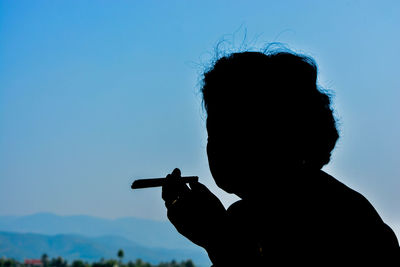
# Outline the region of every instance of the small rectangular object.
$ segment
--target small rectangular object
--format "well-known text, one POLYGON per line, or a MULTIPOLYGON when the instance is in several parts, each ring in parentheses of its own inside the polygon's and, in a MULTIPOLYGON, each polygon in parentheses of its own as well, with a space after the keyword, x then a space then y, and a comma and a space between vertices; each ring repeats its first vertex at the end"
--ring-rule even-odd
MULTIPOLYGON (((132 189, 148 188, 153 187, 159 187, 164 185, 166 181, 166 178, 150 178, 148 179, 139 179, 134 181, 131 186, 132 189)), ((180 182, 187 183, 192 182, 196 182, 198 181, 198 177, 196 176, 186 176, 184 177, 178 178, 180 182)))

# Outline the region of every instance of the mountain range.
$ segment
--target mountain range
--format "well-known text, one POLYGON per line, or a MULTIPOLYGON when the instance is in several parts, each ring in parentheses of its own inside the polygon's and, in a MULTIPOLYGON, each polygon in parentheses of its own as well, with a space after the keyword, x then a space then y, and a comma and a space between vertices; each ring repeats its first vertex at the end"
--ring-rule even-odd
POLYGON ((21 233, 35 233, 48 235, 65 234, 79 234, 91 237, 95 237, 107 235, 113 235, 123 237, 144 246, 153 247, 178 248, 198 248, 185 238, 178 234, 174 227, 168 222, 157 221, 132 217, 128 217, 116 219, 107 219, 83 215, 65 216, 61 216, 50 213, 38 213, 33 215, 23 216, 0 216, 0 231, 16 232, 21 233))
POLYGON ((194 245, 184 237, 180 236, 170 223, 129 217, 117 219, 106 219, 83 215, 69 216, 61 216, 49 213, 40 213, 26 216, 0 216, 0 257, 3 256, 22 260, 26 258, 39 258, 43 253, 47 253, 50 257, 60 256, 70 261, 79 259, 91 262, 105 258, 116 258, 116 254, 119 249, 123 249, 125 253, 124 260, 134 260, 138 258, 153 263, 164 261, 192 259, 197 265, 202 266, 210 265, 206 252, 201 248, 194 245))

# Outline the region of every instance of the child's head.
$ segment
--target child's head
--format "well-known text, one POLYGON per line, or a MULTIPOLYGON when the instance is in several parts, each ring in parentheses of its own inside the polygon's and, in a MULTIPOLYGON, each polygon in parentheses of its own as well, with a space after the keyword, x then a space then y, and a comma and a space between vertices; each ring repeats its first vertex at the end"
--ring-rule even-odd
POLYGON ((317 66, 311 58, 289 52, 262 53, 258 52, 242 52, 229 55, 218 59, 210 70, 204 73, 202 91, 204 104, 207 114, 208 145, 207 146, 210 168, 217 185, 228 192, 236 193, 243 187, 262 185, 267 176, 284 171, 295 171, 304 166, 308 168, 319 169, 329 162, 331 153, 339 136, 330 103, 330 97, 318 89, 317 82, 317 66))

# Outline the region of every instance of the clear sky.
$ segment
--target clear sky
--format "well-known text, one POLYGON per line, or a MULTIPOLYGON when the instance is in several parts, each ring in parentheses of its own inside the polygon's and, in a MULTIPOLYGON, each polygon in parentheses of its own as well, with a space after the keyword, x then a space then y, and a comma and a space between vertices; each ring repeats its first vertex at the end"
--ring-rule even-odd
POLYGON ((295 51, 313 56, 319 66, 319 83, 335 92, 334 102, 340 126, 341 138, 333 154, 332 162, 324 169, 366 196, 376 208, 387 223, 400 233, 400 104, 399 64, 400 60, 400 1, 219 1, 213 0, 181 1, 119 1, 61 1, 4 0, 0 2, 0 215, 22 215, 40 212, 52 212, 63 215, 84 214, 110 218, 129 216, 166 220, 165 212, 158 188, 132 192, 129 187, 132 181, 138 178, 163 176, 179 166, 184 175, 198 175, 227 205, 236 199, 216 188, 209 173, 205 149, 206 143, 205 121, 199 91, 200 75, 213 56, 216 44, 225 38, 222 47, 229 49, 252 48, 259 51, 269 42, 282 42, 295 51))

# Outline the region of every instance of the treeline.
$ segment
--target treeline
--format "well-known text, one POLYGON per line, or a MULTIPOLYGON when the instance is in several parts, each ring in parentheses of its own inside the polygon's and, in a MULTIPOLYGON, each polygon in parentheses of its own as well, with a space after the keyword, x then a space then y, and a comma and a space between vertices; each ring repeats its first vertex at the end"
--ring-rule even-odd
MULTIPOLYGON (((126 263, 122 262, 123 253, 121 249, 118 253, 119 260, 113 259, 102 259, 97 262, 90 263, 80 260, 75 260, 70 263, 66 260, 61 257, 54 258, 50 259, 47 254, 43 254, 41 258, 42 263, 41 267, 195 267, 194 263, 190 260, 178 262, 174 260, 170 262, 162 262, 156 265, 151 264, 138 259, 135 261, 129 261, 126 263)), ((40 267, 40 265, 26 265, 24 262, 20 262, 14 259, 4 257, 0 259, 0 267, 40 267)))
MULTIPOLYGON (((62 260, 62 264, 63 265, 53 265, 54 261, 61 261, 58 257, 57 259, 52 259, 50 263, 47 267, 55 267, 59 266, 68 267, 195 267, 194 263, 190 260, 178 262, 174 260, 170 262, 162 262, 156 265, 145 262, 138 258, 136 261, 130 261, 126 263, 120 263, 119 261, 111 259, 107 260, 104 260, 97 262, 90 263, 79 260, 75 260, 69 265, 66 260, 62 260)), ((12 259, 2 257, 4 258, 0 258, 0 267, 25 267, 26 265, 22 262, 12 259)))

